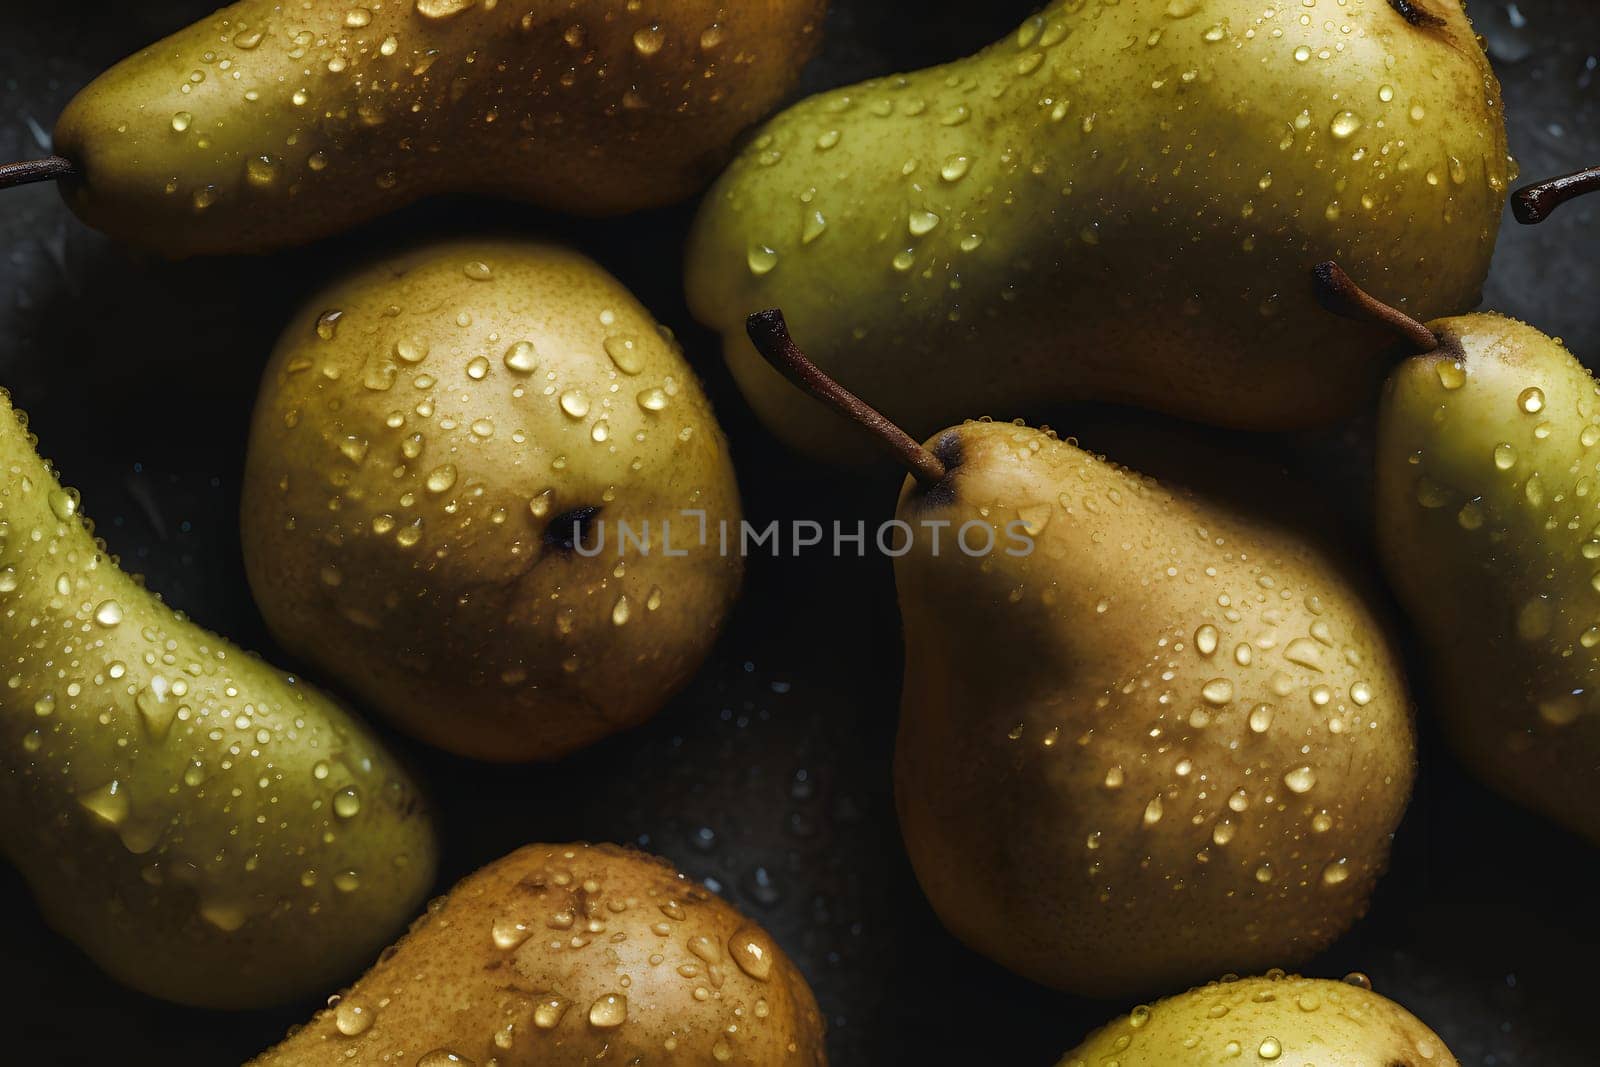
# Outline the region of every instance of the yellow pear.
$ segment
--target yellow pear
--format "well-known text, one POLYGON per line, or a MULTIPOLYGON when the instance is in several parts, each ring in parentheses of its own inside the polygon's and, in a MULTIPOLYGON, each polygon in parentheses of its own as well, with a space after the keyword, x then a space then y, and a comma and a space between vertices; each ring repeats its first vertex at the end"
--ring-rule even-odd
POLYGON ((739 497, 728 448, 701 387, 678 347, 630 293, 590 259, 556 247, 517 240, 435 243, 369 264, 325 288, 290 322, 266 369, 252 429, 241 504, 245 562, 257 601, 279 641, 350 688, 408 732, 453 752, 497 761, 551 759, 645 720, 683 686, 707 656, 740 584, 741 560, 721 547, 721 524, 738 529, 739 497))
POLYGON ((1219 973, 1305 960, 1339 936, 1364 912, 1414 781, 1414 739, 1407 690, 1385 626, 1337 559, 1313 544, 1226 504, 1155 483, 1042 431, 1010 423, 968 422, 919 445, 829 383, 792 348, 774 312, 752 317, 752 337, 779 366, 889 441, 914 473, 901 494, 897 519, 908 527, 895 568, 907 649, 895 773, 902 832, 921 885, 946 926, 969 946, 1027 977, 1076 993, 1098 996, 1147 993, 1219 973))
POLYGON ((1458 1067, 1458 1062, 1440 1038, 1405 1009, 1374 992, 1363 975, 1352 975, 1344 981, 1307 979, 1275 971, 1258 978, 1227 978, 1135 1010, 1098 1031, 1060 1061, 1057 1067, 1185 1067, 1229 1063, 1270 1063, 1275 1067, 1458 1067))

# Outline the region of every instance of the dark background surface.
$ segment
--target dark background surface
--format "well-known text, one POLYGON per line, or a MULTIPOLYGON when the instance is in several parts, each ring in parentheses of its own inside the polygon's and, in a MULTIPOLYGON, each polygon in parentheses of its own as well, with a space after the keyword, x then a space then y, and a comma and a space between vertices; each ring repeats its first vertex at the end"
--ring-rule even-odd
MULTIPOLYGON (((887 561, 752 560, 745 596, 711 664, 651 725, 551 767, 502 768, 468 764, 397 739, 433 786, 446 832, 440 888, 526 841, 584 839, 635 842, 672 859, 764 923, 808 974, 829 1021, 835 1064, 1047 1063, 1126 1005, 1074 1000, 1024 982, 963 949, 942 931, 920 895, 898 841, 889 778, 900 669, 899 625, 887 561)), ((240 561, 235 510, 248 420, 261 366, 290 310, 340 268, 380 248, 437 234, 522 232, 561 237, 602 261, 678 332, 710 388, 734 445, 749 518, 882 519, 892 513, 897 478, 851 479, 813 468, 779 450, 744 408, 708 338, 684 311, 677 270, 689 208, 592 225, 482 201, 428 205, 311 249, 262 258, 165 264, 117 247, 75 222, 49 187, 0 196, 0 374, 113 550, 178 608, 285 666, 252 605, 240 561)), ((1369 918, 1306 972, 1333 977, 1358 968, 1438 1030, 1464 1064, 1574 1067, 1597 1062, 1591 975, 1600 938, 1593 852, 1580 841, 1510 808, 1464 777, 1426 725, 1427 690, 1418 682, 1424 714, 1421 780, 1369 918)), ((0 1031, 3 1063, 232 1063, 263 1049, 317 1006, 315 1000, 269 1012, 226 1014, 180 1009, 118 988, 43 924, 20 878, 0 867, 0 1031)), ((1589 0, 1476 0, 1470 5, 1504 81, 1514 151, 1529 178, 1600 160, 1600 7, 1589 0)), ((211 10, 207 0, 41 4, 5 0, 0 15, 0 160, 44 155, 45 132, 74 91, 111 62, 211 10)), ((808 91, 965 54, 1009 30, 1036 5, 1030 0, 835 0, 823 57, 807 71, 808 91)), ((1600 361, 1600 196, 1534 231, 1507 224, 1485 305, 1525 318, 1600 361)), ((1349 517, 1352 544, 1365 545, 1367 424, 1360 420, 1332 434, 1244 442, 1283 463, 1349 517)), ((1049 412, 1051 424, 1069 430, 1090 413, 1049 412)))

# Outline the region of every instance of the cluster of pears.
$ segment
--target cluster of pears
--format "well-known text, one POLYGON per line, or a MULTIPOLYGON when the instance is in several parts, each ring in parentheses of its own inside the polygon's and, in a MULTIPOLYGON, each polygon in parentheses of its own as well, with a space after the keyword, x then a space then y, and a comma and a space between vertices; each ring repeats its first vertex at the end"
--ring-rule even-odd
POLYGON ((461 754, 498 761, 552 759, 648 718, 692 676, 707 655, 740 585, 741 560, 719 550, 716 529, 740 521, 739 496, 727 445, 698 382, 674 341, 626 289, 591 260, 561 248, 521 240, 435 243, 373 262, 322 291, 290 322, 267 366, 253 424, 242 495, 242 548, 256 600, 279 642, 426 742, 461 754))
POLYGON ((351 1064, 399 1064, 429 1067, 494 1064, 504 1067, 577 1067, 592 1064, 752 1064, 761 1067, 821 1067, 826 1063, 821 1015, 805 979, 764 930, 663 861, 611 845, 530 845, 478 871, 432 904, 401 941, 383 955, 364 977, 281 1043, 252 1062, 252 1067, 339 1067, 351 1064))
POLYGON ((57 178, 68 203, 83 220, 117 238, 173 256, 248 252, 299 244, 344 230, 432 194, 488 194, 586 215, 616 214, 678 201, 713 178, 734 138, 787 94, 818 39, 825 0, 774 0, 756 5, 709 0, 327 0, 286 5, 275 0, 242 0, 117 64, 83 90, 63 112, 54 134, 56 158, 12 168, 0 182, 57 178))
POLYGON ((0 694, 0 845, 29 881, 48 920, 116 978, 147 993, 199 1006, 244 1007, 278 1002, 323 989, 379 950, 432 885, 437 845, 433 821, 413 781, 369 731, 329 698, 197 627, 120 569, 80 511, 79 499, 38 455, 24 415, 0 392, 0 651, 7 680, 0 694))
POLYGON ((762 361, 743 335, 746 313, 780 306, 820 367, 920 438, 980 410, 1020 411, 1077 398, 1127 402, 1209 423, 1254 429, 1297 428, 1349 412, 1369 395, 1380 333, 1321 315, 1303 280, 1313 265, 1332 256, 1422 318, 1475 305, 1490 262, 1510 174, 1499 84, 1458 0, 1384 0, 1268 5, 1057 0, 1007 38, 967 60, 823 93, 769 121, 706 197, 690 241, 686 284, 692 312, 723 336, 727 361, 750 403, 778 436, 810 453, 849 460, 866 450, 844 422, 805 401, 762 361))
POLYGON ((1309 959, 1361 915, 1409 796, 1414 773, 1414 739, 1405 684, 1382 622, 1336 559, 1309 542, 1215 501, 1159 485, 1042 431, 1010 423, 966 422, 919 445, 828 379, 797 350, 777 312, 752 316, 751 339, 779 369, 883 437, 911 469, 896 512, 917 534, 895 568, 907 644, 902 713, 895 765, 896 795, 906 845, 920 882, 945 925, 972 948, 1035 980, 1086 995, 1131 994, 1309 959), (985 552, 956 550, 1006 544, 1022 537, 1027 545, 985 552))

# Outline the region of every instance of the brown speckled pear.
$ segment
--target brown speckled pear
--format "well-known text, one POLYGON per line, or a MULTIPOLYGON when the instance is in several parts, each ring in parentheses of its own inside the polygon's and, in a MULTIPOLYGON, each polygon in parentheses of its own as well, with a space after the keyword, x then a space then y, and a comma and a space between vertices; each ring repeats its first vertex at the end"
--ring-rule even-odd
MULTIPOLYGON (((903 838, 922 888, 945 925, 971 948, 1034 980, 1091 997, 1134 995, 1169 989, 1230 970, 1251 971, 1304 960, 1337 938, 1363 913, 1414 782, 1415 747, 1408 696, 1386 629, 1338 561, 1309 542, 1218 499, 1170 489, 1021 423, 967 422, 923 446, 818 370, 790 337, 780 311, 750 315, 747 334, 775 370, 861 427, 910 471, 896 515, 906 528, 894 562, 907 650, 894 777, 903 838)), ((1272 488, 1251 480, 1258 498, 1272 488)))
POLYGON ((590 260, 570 251, 524 241, 432 244, 370 265, 327 287, 288 325, 266 370, 254 419, 243 489, 242 524, 246 566, 258 603, 277 638, 416 736, 456 753, 497 761, 552 759, 652 716, 704 661, 740 585, 741 561, 718 550, 721 522, 736 532, 741 513, 729 450, 702 389, 675 342, 625 288, 590 260))
POLYGON ((1303 961, 1338 937, 1362 914, 1411 791, 1415 744, 1406 688, 1384 626, 1335 560, 1309 543, 1211 500, 1161 486, 1036 429, 978 421, 941 433, 930 446, 947 473, 935 483, 907 482, 898 516, 920 530, 910 551, 895 563, 907 652, 895 780, 904 839, 920 882, 944 923, 968 945, 1032 979, 1086 996, 1139 995, 1221 974, 1303 961), (947 522, 937 555, 930 523, 947 522), (968 547, 997 546, 977 559, 961 548, 968 547))
POLYGON ((1217 981, 1148 1006, 1142 1006, 1099 1030, 1061 1060, 1057 1067, 1186 1067, 1234 1062, 1289 1067, 1458 1067, 1458 1061, 1437 1035, 1402 1007, 1372 991, 1358 975, 1344 981, 1309 979, 1272 972, 1263 977, 1217 981))
POLYGON ((279 1045, 252 1062, 254 1067, 377 1067, 386 1063, 438 1067, 471 1063, 516 1067, 577 1067, 594 1064, 645 1064, 666 1067, 723 1063, 781 1067, 821 1067, 826 1063, 822 1019, 803 975, 760 927, 659 859, 613 845, 530 845, 470 876, 434 904, 361 980, 279 1045))
POLYGON ((1465 311, 1478 303, 1506 197, 1508 158, 1499 84, 1458 0, 1333 0, 1263 4, 1232 0, 1057 1, 991 48, 953 64, 831 91, 802 102, 766 124, 706 198, 691 238, 686 285, 694 315, 723 335, 728 362, 753 407, 777 434, 807 452, 859 462, 865 451, 838 419, 808 403, 759 360, 742 333, 746 313, 780 306, 820 367, 921 439, 980 410, 1019 412, 1078 398, 1122 401, 1220 425, 1257 429, 1297 427, 1334 418, 1366 402, 1380 374, 1375 330, 1322 316, 1302 282, 1312 264, 1335 254, 1385 294, 1425 317, 1465 311))
POLYGON ((436 848, 433 824, 413 782, 370 732, 324 695, 199 628, 121 570, 35 447, 24 417, 0 390, 0 655, 8 681, 0 693, 0 848, 24 875, 48 921, 116 979, 154 996, 206 1007, 257 1008, 319 991, 354 972, 405 923, 432 883, 436 848))
POLYGON ((75 167, 62 186, 69 205, 87 222, 116 237, 175 256, 248 252, 311 241, 438 193, 481 193, 594 216, 621 213, 682 200, 711 179, 737 134, 772 108, 789 89, 818 40, 824 0, 523 0, 309 0, 243 0, 128 58, 91 83, 68 105, 55 130, 55 150, 75 167))
POLYGON ((1400 364, 1388 383, 1381 409, 1377 463, 1379 543, 1395 590, 1424 637, 1432 668, 1432 712, 1466 763, 1497 790, 1600 844, 1600 690, 1600 506, 1600 389, 1591 373, 1559 342, 1520 322, 1489 313, 1429 322, 1439 347, 1400 364))

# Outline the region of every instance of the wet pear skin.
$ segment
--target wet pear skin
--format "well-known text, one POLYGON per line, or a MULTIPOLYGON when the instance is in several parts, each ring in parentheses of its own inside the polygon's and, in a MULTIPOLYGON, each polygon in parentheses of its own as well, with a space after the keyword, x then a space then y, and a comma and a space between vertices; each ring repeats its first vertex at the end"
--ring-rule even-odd
POLYGON ((57 122, 54 150, 76 163, 78 175, 62 186, 67 202, 84 221, 119 239, 174 256, 245 253, 310 242, 439 193, 480 193, 586 215, 619 214, 683 200, 713 178, 739 132, 765 115, 786 93, 819 39, 824 0, 730 3, 713 0, 314 0, 309 3, 243 0, 118 63, 79 93, 57 122))
POLYGON ((1499 86, 1457 0, 1411 0, 1416 26, 1386 0, 1261 5, 1237 0, 1102 3, 1056 2, 997 44, 965 61, 831 91, 804 101, 766 123, 707 196, 691 236, 685 285, 695 317, 722 334, 728 362, 750 402, 773 431, 804 452, 853 463, 873 455, 840 419, 806 399, 760 359, 743 334, 745 314, 779 306, 816 365, 920 439, 979 410, 1029 411, 1071 399, 1113 400, 1245 430, 1295 428, 1334 419, 1367 402, 1378 383, 1381 333, 1324 314, 1302 281, 1314 263, 1335 254, 1379 294, 1424 319, 1475 307, 1489 265, 1509 177, 1499 86))
POLYGON ((257 603, 283 645, 338 680, 406 731, 451 752, 493 761, 551 760, 653 716, 702 664, 740 587, 742 560, 718 551, 717 524, 740 521, 739 496, 728 448, 700 385, 676 344, 624 287, 589 259, 557 247, 518 240, 435 243, 372 263, 335 282, 311 300, 287 327, 265 371, 254 418, 242 494, 242 548, 257 603), (588 511, 595 519, 582 538, 592 558, 568 548, 575 515, 588 511), (651 536, 649 554, 620 541, 623 525, 651 536), (683 510, 706 512, 707 544, 699 544, 700 520, 683 510))
POLYGON ((1379 544, 1391 581, 1423 639, 1432 669, 1431 711, 1471 770, 1503 794, 1600 843, 1600 710, 1595 687, 1600 658, 1600 522, 1595 503, 1600 465, 1600 389, 1591 373, 1560 343, 1532 327, 1499 315, 1475 314, 1428 324, 1443 341, 1438 351, 1406 360, 1393 374, 1383 396, 1379 426, 1377 502, 1379 544))
POLYGON ((252 1062, 252 1067, 364 1067, 399 1063, 430 1067, 469 1063, 517 1067, 563 1067, 601 1063, 677 1065, 720 1063, 816 1067, 826 1064, 822 1019, 806 980, 766 933, 726 903, 655 857, 609 845, 530 845, 476 872, 429 906, 406 937, 386 952, 362 979, 279 1045, 252 1062))
POLYGON ((263 1007, 317 991, 350 974, 405 923, 432 883, 437 845, 433 824, 413 781, 366 728, 326 696, 194 625, 121 570, 39 453, 23 415, 0 390, 0 649, 7 681, 0 702, 0 848, 28 881, 47 920, 114 978, 142 992, 191 1005, 219 1008, 263 1007))
POLYGON ((1102 1067, 1114 1061, 1120 1067, 1194 1067, 1235 1062, 1271 1062, 1277 1067, 1458 1067, 1458 1062, 1438 1036, 1403 1008, 1356 982, 1309 979, 1273 971, 1260 978, 1227 978, 1139 1008, 1099 1030, 1061 1060, 1056 1067, 1102 1067))
POLYGON ((1404 679, 1384 625, 1334 559, 1296 536, 1110 464, 1044 432, 1008 423, 972 422, 946 432, 929 443, 953 470, 930 490, 908 482, 898 512, 906 522, 949 520, 941 556, 924 534, 895 566, 907 649, 895 769, 897 802, 905 844, 922 887, 946 926, 967 945, 1026 977, 1074 993, 1096 997, 1150 994, 1220 974, 1306 959, 1338 937, 1364 912, 1414 781, 1414 736, 1404 679), (1033 531, 1033 553, 1015 558, 1002 549, 976 560, 951 550, 951 533, 970 521, 1001 531, 1016 522, 1033 531))

